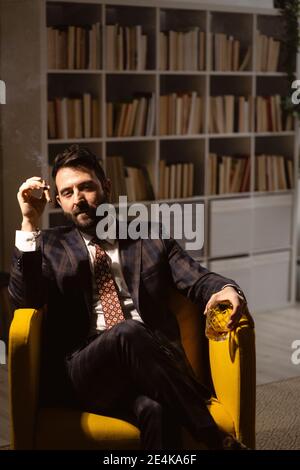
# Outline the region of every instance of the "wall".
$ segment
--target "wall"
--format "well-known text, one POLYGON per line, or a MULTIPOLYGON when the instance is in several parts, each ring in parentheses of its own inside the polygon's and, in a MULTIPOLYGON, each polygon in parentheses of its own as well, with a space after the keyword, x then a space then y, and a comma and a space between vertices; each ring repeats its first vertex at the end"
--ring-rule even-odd
POLYGON ((2 176, 3 180, 2 189, 3 225, 2 230, 2 262, 0 270, 9 270, 16 228, 20 226, 21 219, 16 197, 19 185, 27 178, 40 173, 38 166, 41 149, 41 138, 40 134, 41 122, 41 111, 40 52, 40 26, 41 10, 43 2, 39 0, 0 0, 1 7, 0 24, 1 37, 0 44, 0 62, 1 78, 6 84, 6 105, 1 108, 2 176))
MULTIPOLYGON (((3 265, 3 180, 2 178, 3 172, 2 163, 3 165, 2 158, 2 109, 3 105, 0 104, 0 272, 3 265)), ((1 44, 2 40, 1 27, 1 19, 0 22, 0 80, 2 76, 1 63, 1 44)), ((0 20, 2 16, 2 0, 0 0, 0 20)))

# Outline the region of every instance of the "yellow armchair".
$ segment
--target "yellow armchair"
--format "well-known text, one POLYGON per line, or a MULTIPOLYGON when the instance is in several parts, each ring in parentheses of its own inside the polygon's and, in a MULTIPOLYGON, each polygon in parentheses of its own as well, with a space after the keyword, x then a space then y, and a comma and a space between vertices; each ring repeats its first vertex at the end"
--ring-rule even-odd
MULTIPOLYGON (((10 331, 9 342, 9 385, 12 449, 139 449, 139 430, 134 426, 122 420, 77 410, 58 408, 43 408, 39 406, 39 385, 41 330, 43 311, 32 309, 20 309, 15 311, 10 331)), ((244 317, 238 327, 228 340, 221 342, 207 341, 204 335, 204 322, 197 307, 178 293, 170 295, 170 306, 177 318, 180 329, 182 343, 188 358, 197 376, 205 383, 209 381, 213 385, 216 396, 208 407, 218 425, 223 429, 234 434, 249 447, 255 448, 255 351, 254 330, 253 325, 244 317)), ((192 447, 189 435, 184 442, 185 448, 194 448, 195 442, 192 447)))

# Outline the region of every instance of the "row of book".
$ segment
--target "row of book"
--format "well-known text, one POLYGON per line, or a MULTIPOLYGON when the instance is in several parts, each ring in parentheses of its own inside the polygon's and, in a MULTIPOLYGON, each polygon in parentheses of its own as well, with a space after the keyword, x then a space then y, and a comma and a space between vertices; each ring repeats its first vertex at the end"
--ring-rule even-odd
POLYGON ((292 189, 294 185, 293 182, 293 161, 281 155, 267 155, 263 154, 257 156, 256 163, 256 190, 261 191, 272 191, 292 189))
MULTIPOLYGON (((210 97, 210 110, 209 133, 251 132, 252 114, 255 112, 255 132, 272 132, 291 131, 293 127, 293 120, 291 115, 284 115, 281 106, 281 97, 277 95, 266 97, 236 97, 232 95, 210 97)), ((48 101, 48 134, 51 139, 100 137, 100 107, 99 100, 88 93, 84 93, 81 97, 72 98, 62 97, 48 101)), ((152 136, 155 130, 155 93, 146 94, 142 96, 135 94, 131 101, 121 102, 108 102, 106 108, 107 137, 152 136)), ((160 110, 159 131, 160 135, 189 135, 198 134, 203 131, 204 111, 203 97, 198 96, 197 92, 193 91, 189 93, 174 93, 160 96, 160 110)))
POLYGON ((117 24, 114 25, 107 25, 105 29, 106 39, 106 65, 109 70, 142 70, 146 69, 147 63, 147 52, 148 40, 147 35, 142 33, 142 25, 137 25, 130 27, 121 26, 117 24))
POLYGON ((205 51, 206 45, 205 33, 196 27, 188 31, 175 31, 171 30, 164 32, 160 32, 159 38, 160 40, 159 48, 160 58, 160 70, 205 70, 205 59, 206 55, 205 51))
MULTIPOLYGON (((207 189, 207 195, 238 193, 250 191, 250 160, 249 156, 222 156, 210 152, 208 162, 207 189)), ((255 190, 260 191, 270 191, 287 190, 293 188, 293 161, 281 155, 267 155, 263 154, 256 156, 255 165, 255 190)))
POLYGON ((110 156, 106 158, 106 172, 107 176, 112 182, 111 202, 115 203, 119 202, 119 196, 123 195, 127 195, 128 201, 131 202, 145 200, 154 200, 154 194, 152 184, 146 166, 133 166, 125 164, 124 158, 121 156, 110 156))
MULTIPOLYGON (((98 22, 88 26, 79 26, 71 25, 56 27, 47 27, 47 43, 48 69, 97 69, 101 68, 102 44, 101 24, 98 22)), ((172 31, 160 32, 160 41, 159 54, 161 70, 206 70, 206 48, 207 34, 196 27, 186 31, 172 31)), ((106 60, 108 70, 145 70, 147 65, 148 36, 142 33, 142 25, 136 25, 131 27, 115 24, 105 26, 106 60)), ((218 71, 242 71, 248 69, 251 61, 252 50, 251 46, 243 50, 239 41, 232 36, 224 33, 211 33, 212 53, 212 69, 218 71)), ((256 39, 256 71, 272 72, 277 71, 278 67, 280 51, 280 41, 257 32, 256 39)))
POLYGON ((115 103, 111 102, 107 103, 106 113, 107 119, 107 136, 110 137, 143 136, 141 135, 150 136, 154 134, 155 114, 155 96, 153 93, 148 96, 143 96, 139 98, 134 98, 131 102, 121 103, 119 102, 115 103))
POLYGON ((101 133, 100 124, 100 106, 98 98, 93 98, 90 93, 85 93, 82 97, 76 98, 68 98, 64 97, 60 98, 56 98, 48 101, 48 135, 50 139, 86 138, 95 138, 100 137, 101 133))
POLYGON ((203 99, 194 92, 179 94, 175 93, 160 96, 160 135, 172 135, 193 134, 197 134, 202 131, 203 123, 203 99))
MULTIPOLYGON (((160 33, 160 70, 206 70, 206 51, 207 33, 203 32, 197 26, 187 31, 177 31, 171 30, 160 33)), ((244 71, 250 66, 252 49, 250 45, 245 51, 241 47, 240 41, 223 33, 215 33, 211 34, 212 48, 212 69, 218 71, 244 71)))
MULTIPOLYGON (((201 97, 194 91, 189 94, 179 94, 161 95, 160 100, 160 135, 175 134, 196 134, 201 132, 203 123, 203 105, 201 97)), ((128 103, 108 103, 107 108, 108 136, 153 135, 154 123, 154 96, 149 99, 143 98, 134 100, 128 103), (149 123, 145 126, 139 126, 140 122, 149 123), (137 124, 136 128, 133 123, 137 124)), ((253 100, 249 97, 235 97, 231 95, 211 97, 210 132, 215 133, 250 132, 253 109, 253 100)), ((283 117, 281 107, 281 99, 279 95, 267 97, 256 97, 256 132, 279 132, 292 130, 293 126, 292 116, 283 117)))
POLYGON ((101 30, 100 23, 98 22, 90 26, 84 27, 71 25, 64 27, 47 27, 47 43, 48 65, 48 69, 99 69, 101 66, 101 30))
POLYGON ((209 132, 214 133, 251 132, 253 113, 255 114, 255 132, 274 132, 291 131, 293 128, 293 119, 291 115, 282 113, 281 99, 280 95, 276 95, 265 97, 260 96, 254 97, 236 97, 232 95, 218 96, 210 97, 210 113, 209 132))
POLYGON ((262 34, 258 32, 256 35, 256 70, 266 72, 276 72, 278 69, 280 53, 280 41, 262 34))
POLYGON ((210 97, 210 111, 209 132, 214 133, 249 132, 251 127, 251 120, 253 109, 253 102, 250 97, 236 97, 232 95, 226 95, 222 96, 214 96, 210 97))
POLYGON ((266 97, 258 96, 256 98, 256 126, 255 128, 257 132, 280 132, 284 130, 289 131, 293 129, 293 120, 292 115, 289 114, 285 116, 282 112, 281 99, 280 95, 275 95, 266 97))
POLYGON ((212 35, 212 66, 213 70, 218 71, 243 71, 250 67, 251 55, 252 49, 250 45, 246 50, 242 50, 240 41, 236 39, 231 35, 229 36, 223 33, 216 33, 212 35))
MULTIPOLYGON (((99 69, 101 66, 102 47, 101 34, 101 27, 99 22, 89 26, 85 27, 73 25, 47 28, 48 69, 99 69)), ((105 26, 106 60, 108 70, 142 70, 146 69, 147 54, 147 35, 142 34, 142 27, 138 25, 130 27, 125 27, 116 24, 105 26)))
POLYGON ((184 163, 177 163, 167 164, 165 160, 160 160, 160 165, 159 186, 158 199, 168 199, 183 198, 192 197, 194 193, 194 165, 192 162, 184 163))
POLYGON ((220 156, 215 153, 210 153, 208 161, 207 195, 245 192, 250 190, 250 160, 249 156, 241 156, 237 157, 227 156, 220 156))

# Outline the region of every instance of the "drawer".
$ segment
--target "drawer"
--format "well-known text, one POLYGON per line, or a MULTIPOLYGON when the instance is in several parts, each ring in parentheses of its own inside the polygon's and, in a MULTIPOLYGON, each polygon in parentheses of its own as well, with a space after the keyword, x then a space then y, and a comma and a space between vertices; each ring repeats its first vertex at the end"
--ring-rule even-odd
POLYGON ((253 251, 265 250, 264 251, 276 249, 288 248, 291 243, 292 221, 292 196, 289 194, 286 195, 266 196, 254 198, 253 215, 253 226, 252 230, 253 238, 253 251))
POLYGON ((249 253, 251 248, 251 240, 253 209, 253 199, 242 198, 240 199, 212 201, 210 205, 210 236, 209 240, 210 252, 210 257, 219 257, 231 255, 243 254, 249 253))

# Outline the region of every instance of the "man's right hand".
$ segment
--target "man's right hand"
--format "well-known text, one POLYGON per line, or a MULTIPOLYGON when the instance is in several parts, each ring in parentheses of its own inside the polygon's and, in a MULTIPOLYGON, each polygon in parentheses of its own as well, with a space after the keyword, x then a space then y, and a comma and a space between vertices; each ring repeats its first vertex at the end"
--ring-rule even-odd
POLYGON ((43 191, 40 198, 36 197, 32 195, 32 191, 37 190, 42 190, 49 187, 44 180, 40 177, 31 177, 24 182, 20 187, 18 192, 17 197, 23 217, 21 229, 25 231, 36 231, 39 226, 39 221, 42 214, 44 210, 46 203, 46 197, 43 191))

